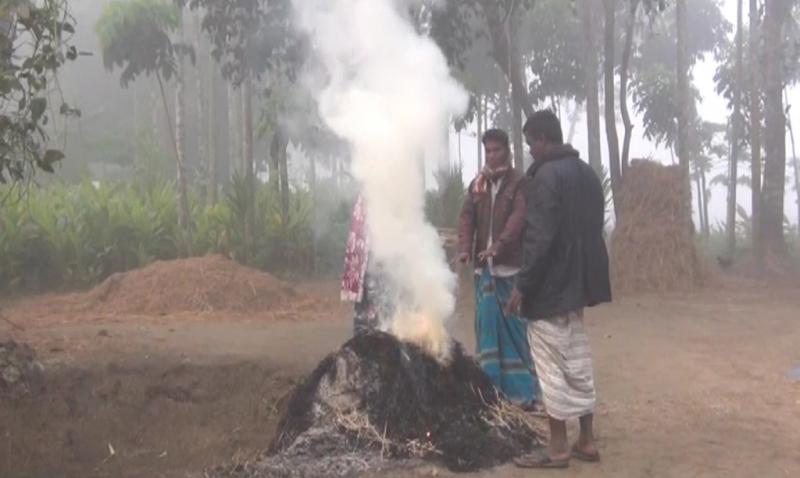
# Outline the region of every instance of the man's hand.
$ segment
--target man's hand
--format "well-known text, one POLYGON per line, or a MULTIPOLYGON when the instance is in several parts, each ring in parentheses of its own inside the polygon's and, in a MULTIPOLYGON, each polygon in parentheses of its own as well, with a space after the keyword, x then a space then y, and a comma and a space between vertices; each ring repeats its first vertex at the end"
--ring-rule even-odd
POLYGON ((478 254, 478 259, 481 261, 485 261, 489 259, 490 258, 494 258, 497 254, 497 250, 493 245, 492 247, 478 254))
POLYGON ((509 299, 506 304, 504 312, 505 316, 518 315, 519 313, 523 297, 522 293, 515 287, 512 291, 509 299))

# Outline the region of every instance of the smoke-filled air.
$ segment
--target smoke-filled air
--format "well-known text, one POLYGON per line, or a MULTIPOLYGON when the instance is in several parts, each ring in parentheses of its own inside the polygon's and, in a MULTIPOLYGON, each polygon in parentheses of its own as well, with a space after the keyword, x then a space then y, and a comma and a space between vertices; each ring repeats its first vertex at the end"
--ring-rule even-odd
POLYGON ((293 0, 300 26, 311 36, 313 53, 324 67, 308 74, 325 75, 326 84, 317 97, 322 117, 332 130, 350 143, 352 158, 352 172, 362 188, 366 204, 371 252, 384 269, 396 297, 396 312, 383 326, 400 337, 420 343, 437 355, 446 356, 449 340, 445 324, 455 310, 455 277, 447 264, 439 236, 425 216, 423 158, 443 149, 440 143, 447 139, 442 134, 451 119, 462 114, 467 105, 467 94, 452 77, 443 54, 430 38, 419 34, 403 15, 404 2, 389 0, 293 0))

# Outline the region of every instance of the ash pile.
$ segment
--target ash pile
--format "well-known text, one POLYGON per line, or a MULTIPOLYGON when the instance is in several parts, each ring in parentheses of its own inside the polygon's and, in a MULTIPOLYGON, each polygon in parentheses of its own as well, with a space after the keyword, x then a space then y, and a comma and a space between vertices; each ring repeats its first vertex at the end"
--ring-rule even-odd
POLYGON ((504 401, 475 361, 465 354, 461 345, 454 342, 450 361, 444 365, 417 347, 382 332, 355 337, 335 353, 323 360, 315 371, 292 394, 275 438, 268 451, 256 462, 220 468, 207 474, 214 478, 311 477, 356 476, 362 473, 420 464, 425 461, 445 466, 452 471, 476 471, 505 463, 541 445, 541 421, 504 401))
POLYGON ((15 400, 40 393, 45 385, 43 376, 44 366, 37 360, 35 352, 28 346, 24 344, 19 344, 13 341, 0 342, 0 400, 4 399, 15 400))

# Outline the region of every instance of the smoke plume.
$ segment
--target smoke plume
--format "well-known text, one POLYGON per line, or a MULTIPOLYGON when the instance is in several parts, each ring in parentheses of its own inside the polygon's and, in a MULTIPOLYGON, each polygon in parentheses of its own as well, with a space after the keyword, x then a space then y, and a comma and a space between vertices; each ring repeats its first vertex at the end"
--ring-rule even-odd
POLYGON ((467 94, 451 76, 444 56, 432 40, 418 34, 402 13, 411 0, 293 0, 300 28, 310 36, 314 51, 325 72, 326 81, 317 98, 323 119, 340 136, 350 143, 353 156, 353 174, 361 182, 366 201, 372 255, 383 265, 398 293, 398 310, 394 318, 384 326, 403 339, 416 342, 440 357, 447 357, 449 340, 444 322, 453 314, 455 278, 448 266, 437 233, 424 217, 424 178, 420 168, 420 157, 441 150, 450 117, 462 113, 467 104, 467 94))

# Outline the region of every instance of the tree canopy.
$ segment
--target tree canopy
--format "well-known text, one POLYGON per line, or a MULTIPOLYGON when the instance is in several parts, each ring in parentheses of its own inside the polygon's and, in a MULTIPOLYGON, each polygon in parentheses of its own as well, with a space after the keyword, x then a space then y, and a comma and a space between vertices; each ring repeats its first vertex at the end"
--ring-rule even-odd
POLYGON ((0 8, 0 183, 23 181, 30 178, 38 170, 53 172, 55 166, 64 156, 63 151, 50 147, 47 129, 54 115, 78 115, 80 111, 58 100, 58 86, 55 74, 65 63, 76 59, 78 55, 77 49, 68 42, 75 30, 74 19, 70 16, 66 0, 46 0, 36 4, 22 0, 4 1, 0 8))

